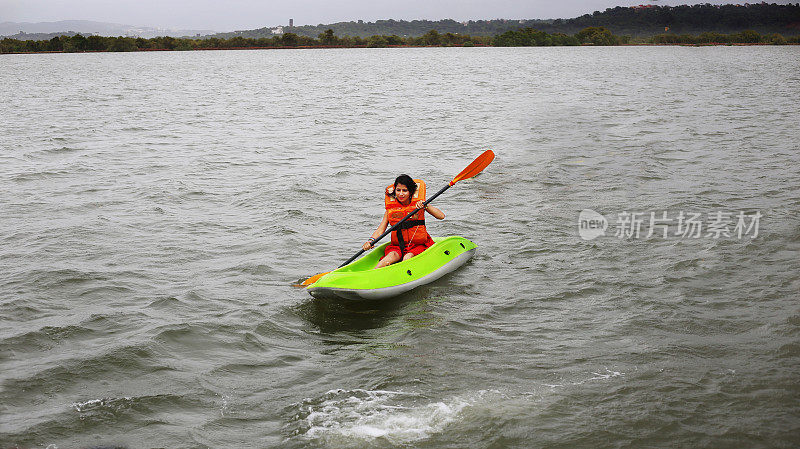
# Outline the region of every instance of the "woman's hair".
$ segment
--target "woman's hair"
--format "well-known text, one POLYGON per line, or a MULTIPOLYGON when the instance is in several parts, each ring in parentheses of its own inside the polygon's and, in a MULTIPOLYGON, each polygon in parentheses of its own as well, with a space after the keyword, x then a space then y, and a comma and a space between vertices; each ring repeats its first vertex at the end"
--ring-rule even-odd
MULTIPOLYGON (((413 197, 417 189, 417 185, 414 181, 409 175, 405 174, 401 174, 395 179, 394 186, 394 190, 398 184, 402 184, 406 186, 410 193, 409 197, 413 197)), ((394 192, 392 192, 392 196, 395 196, 394 192)))

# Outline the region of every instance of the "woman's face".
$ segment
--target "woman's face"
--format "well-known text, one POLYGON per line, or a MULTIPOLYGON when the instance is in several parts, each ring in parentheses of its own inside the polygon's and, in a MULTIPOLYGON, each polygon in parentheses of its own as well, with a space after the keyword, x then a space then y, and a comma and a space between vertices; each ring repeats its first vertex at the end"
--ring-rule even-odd
POLYGON ((403 203, 407 203, 409 201, 410 193, 408 189, 404 184, 397 183, 394 190, 395 196, 399 202, 403 203))

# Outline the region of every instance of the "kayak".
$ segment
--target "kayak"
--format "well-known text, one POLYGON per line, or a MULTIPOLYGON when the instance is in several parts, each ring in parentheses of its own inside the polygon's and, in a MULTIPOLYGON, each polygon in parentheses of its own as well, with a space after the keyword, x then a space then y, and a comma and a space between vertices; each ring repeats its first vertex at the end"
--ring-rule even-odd
POLYGON ((435 244, 420 254, 409 259, 378 269, 373 268, 384 255, 384 249, 389 243, 382 244, 360 259, 326 274, 306 288, 314 298, 342 298, 350 300, 390 298, 407 292, 417 287, 434 281, 464 265, 474 254, 477 247, 474 243, 460 236, 434 238, 435 244))

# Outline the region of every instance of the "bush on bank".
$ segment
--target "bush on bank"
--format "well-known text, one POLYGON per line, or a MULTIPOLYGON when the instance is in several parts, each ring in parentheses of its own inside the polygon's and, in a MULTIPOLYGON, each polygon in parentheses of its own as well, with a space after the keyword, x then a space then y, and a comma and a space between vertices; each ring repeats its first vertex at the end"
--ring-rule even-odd
MULTIPOLYGON (((319 35, 317 39, 292 33, 266 38, 247 38, 240 36, 224 39, 213 37, 205 39, 176 38, 167 36, 147 39, 127 37, 84 36, 80 34, 54 37, 48 41, 20 40, 8 38, 0 40, 0 53, 109 51, 114 52, 159 50, 187 50, 252 48, 319 47, 380 47, 403 46, 534 46, 621 45, 630 43, 630 36, 616 36, 604 27, 588 27, 573 35, 558 33, 551 34, 531 28, 512 30, 492 37, 450 33, 442 34, 433 29, 419 37, 400 37, 396 35, 375 35, 365 39, 357 36, 336 36, 330 29, 319 35)), ((664 44, 795 44, 800 43, 800 35, 786 38, 779 34, 762 35, 751 30, 730 34, 710 32, 693 35, 659 34, 639 43, 664 44)))
POLYGON ((698 35, 693 35, 685 34, 679 35, 671 33, 658 34, 649 39, 649 43, 658 44, 683 44, 692 45, 715 44, 769 44, 773 45, 796 44, 800 43, 800 36, 793 36, 786 38, 780 34, 775 33, 764 35, 752 30, 747 30, 738 33, 726 34, 714 32, 705 32, 698 35))

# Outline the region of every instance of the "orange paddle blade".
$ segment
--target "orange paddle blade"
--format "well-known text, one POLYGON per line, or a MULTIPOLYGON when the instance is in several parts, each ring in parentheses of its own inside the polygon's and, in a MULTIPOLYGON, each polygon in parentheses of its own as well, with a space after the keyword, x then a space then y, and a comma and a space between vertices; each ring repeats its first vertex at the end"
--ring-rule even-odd
POLYGON ((306 286, 314 283, 318 280, 325 275, 329 273, 330 272, 325 272, 313 276, 307 279, 300 284, 294 284, 297 286, 306 286))
POLYGON ((462 180, 468 179, 478 174, 492 162, 495 156, 491 150, 487 150, 479 156, 469 165, 451 180, 451 185, 462 180))

